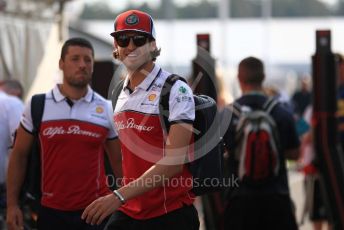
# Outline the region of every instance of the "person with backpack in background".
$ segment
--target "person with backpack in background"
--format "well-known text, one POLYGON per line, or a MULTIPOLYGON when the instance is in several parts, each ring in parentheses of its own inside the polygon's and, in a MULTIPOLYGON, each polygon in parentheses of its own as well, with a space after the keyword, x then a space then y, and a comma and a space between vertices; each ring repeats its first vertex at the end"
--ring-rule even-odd
POLYGON ((82 216, 87 223, 98 224, 107 216, 112 214, 105 229, 123 229, 130 230, 143 229, 152 230, 156 229, 173 230, 198 230, 199 226, 198 214, 193 204, 195 196, 191 191, 192 187, 192 177, 185 163, 192 134, 193 122, 195 118, 195 107, 192 90, 184 81, 177 80, 170 90, 169 103, 169 115, 168 120, 170 124, 169 133, 165 132, 160 121, 159 100, 165 81, 171 74, 163 69, 154 62, 160 54, 160 50, 157 46, 153 19, 149 14, 136 10, 129 10, 118 15, 114 24, 114 30, 111 34, 114 38, 114 57, 123 63, 126 69, 127 73, 123 86, 116 102, 114 119, 119 135, 123 157, 123 186, 110 195, 100 198, 87 207, 82 216))
POLYGON ((288 180, 285 159, 298 159, 300 142, 297 135, 292 114, 288 112, 285 108, 273 99, 269 99, 263 92, 262 84, 265 77, 263 62, 255 57, 247 57, 240 62, 238 70, 238 79, 243 96, 236 100, 229 108, 232 112, 231 123, 224 137, 224 141, 229 154, 227 167, 231 174, 238 178, 238 186, 229 188, 225 212, 225 229, 238 229, 242 230, 249 229, 284 229, 293 230, 298 228, 296 222, 288 187, 288 180))
POLYGON ((111 103, 93 91, 89 86, 93 72, 94 56, 94 50, 90 42, 81 38, 71 38, 62 45, 59 67, 63 74, 63 84, 57 84, 49 93, 33 96, 25 108, 17 133, 15 144, 10 156, 7 184, 7 225, 9 230, 24 229, 23 216, 19 199, 22 186, 26 175, 26 169, 30 167, 28 161, 35 138, 39 138, 40 150, 39 154, 41 174, 39 179, 42 196, 40 200, 40 207, 38 212, 37 229, 42 230, 80 229, 85 230, 98 230, 103 229, 103 225, 91 226, 81 219, 81 215, 84 208, 97 198, 112 193, 107 186, 104 165, 104 150, 106 150, 115 175, 121 177, 121 155, 117 135, 112 118, 111 103), (40 126, 35 128, 35 121, 37 110, 37 96, 42 99, 40 126))

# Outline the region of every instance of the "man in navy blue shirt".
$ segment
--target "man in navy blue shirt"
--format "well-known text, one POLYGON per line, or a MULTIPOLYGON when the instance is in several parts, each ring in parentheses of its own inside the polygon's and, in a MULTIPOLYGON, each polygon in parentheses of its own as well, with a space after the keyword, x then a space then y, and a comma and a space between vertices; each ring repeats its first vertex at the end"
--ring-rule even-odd
MULTIPOLYGON (((285 164, 285 159, 298 159, 300 143, 297 134, 292 114, 285 109, 282 105, 278 104, 272 110, 270 114, 276 123, 280 142, 279 153, 280 166, 276 178, 272 181, 261 186, 256 187, 247 184, 239 180, 238 186, 230 188, 228 192, 226 209, 225 214, 225 229, 287 229, 285 230, 297 229, 297 226, 293 210, 289 192, 287 172, 285 164)), ((262 84, 265 77, 263 63, 258 59, 253 57, 249 57, 242 60, 239 65, 238 74, 238 78, 243 96, 236 100, 238 104, 251 108, 251 110, 262 109, 263 105, 268 99, 263 93, 262 84)), ((234 152, 238 142, 235 140, 236 134, 235 130, 236 122, 239 118, 234 115, 231 124, 226 133, 224 139, 229 156, 228 163, 228 168, 231 179, 232 175, 238 177, 238 172, 239 162, 235 156, 234 152)))
POLYGON ((294 108, 294 112, 297 117, 298 118, 304 117, 303 116, 306 109, 312 102, 312 94, 309 88, 310 88, 310 84, 309 79, 308 79, 305 77, 301 79, 301 88, 294 93, 292 97, 292 103, 294 108))

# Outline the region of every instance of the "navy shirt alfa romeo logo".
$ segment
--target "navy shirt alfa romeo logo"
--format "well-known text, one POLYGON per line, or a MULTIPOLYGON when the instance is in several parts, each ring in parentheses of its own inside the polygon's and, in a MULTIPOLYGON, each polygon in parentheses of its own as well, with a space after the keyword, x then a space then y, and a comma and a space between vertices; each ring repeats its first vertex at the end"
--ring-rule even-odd
POLYGON ((132 14, 128 16, 125 21, 126 23, 126 24, 130 25, 134 25, 138 23, 139 21, 139 19, 137 15, 136 14, 132 14))

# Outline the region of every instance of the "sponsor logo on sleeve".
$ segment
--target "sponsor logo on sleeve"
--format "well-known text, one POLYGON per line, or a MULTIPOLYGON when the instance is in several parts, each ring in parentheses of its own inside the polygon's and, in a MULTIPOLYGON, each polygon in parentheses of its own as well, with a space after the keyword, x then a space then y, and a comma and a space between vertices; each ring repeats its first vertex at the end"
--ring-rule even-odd
POLYGON ((192 100, 191 96, 185 95, 180 96, 176 97, 176 101, 179 103, 184 102, 192 102, 192 100))
POLYGON ((184 86, 180 86, 178 91, 180 92, 178 93, 185 94, 187 93, 187 90, 184 86))

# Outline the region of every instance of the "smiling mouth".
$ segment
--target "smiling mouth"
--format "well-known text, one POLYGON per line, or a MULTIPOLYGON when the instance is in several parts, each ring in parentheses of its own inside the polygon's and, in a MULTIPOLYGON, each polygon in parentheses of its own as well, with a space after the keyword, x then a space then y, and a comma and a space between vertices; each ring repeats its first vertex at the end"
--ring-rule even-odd
POLYGON ((139 61, 139 57, 138 56, 130 55, 131 56, 127 56, 124 60, 124 62, 133 63, 137 63, 135 62, 139 61))
POLYGON ((128 54, 127 57, 132 58, 134 58, 140 56, 136 53, 132 52, 128 54))

